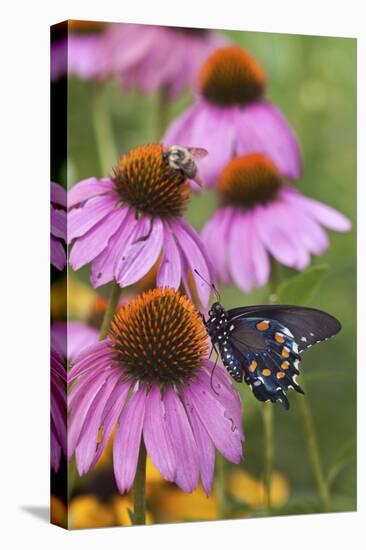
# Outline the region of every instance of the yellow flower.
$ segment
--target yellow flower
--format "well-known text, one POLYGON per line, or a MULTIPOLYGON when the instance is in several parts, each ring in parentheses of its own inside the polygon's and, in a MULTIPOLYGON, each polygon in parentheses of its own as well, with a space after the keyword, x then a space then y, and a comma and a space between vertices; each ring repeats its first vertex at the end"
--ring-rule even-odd
POLYGON ((53 495, 51 495, 50 506, 50 517, 51 523, 65 528, 67 527, 67 512, 66 508, 64 504, 60 498, 53 495))
POLYGON ((213 492, 208 498, 201 487, 195 490, 191 493, 186 493, 177 488, 167 486, 160 490, 157 497, 155 509, 156 509, 160 519, 163 522, 196 521, 205 520, 214 520, 219 519, 218 503, 216 495, 213 492))
MULTIPOLYGON (((246 471, 235 469, 228 478, 228 493, 239 502, 247 504, 254 509, 263 507, 265 503, 264 490, 263 482, 254 477, 246 471)), ((271 479, 270 494, 272 507, 280 507, 288 500, 289 492, 289 486, 285 477, 280 472, 274 472, 271 479)))
POLYGON ((87 315, 98 296, 96 292, 86 285, 70 275, 69 272, 68 283, 66 285, 66 280, 62 278, 53 284, 51 288, 51 310, 52 318, 57 319, 63 319, 66 314, 66 306, 68 306, 68 314, 70 318, 80 319, 84 319, 87 315))
POLYGON ((116 525, 116 519, 113 507, 100 502, 98 498, 93 495, 80 495, 73 498, 69 506, 69 528, 75 529, 107 527, 116 525))

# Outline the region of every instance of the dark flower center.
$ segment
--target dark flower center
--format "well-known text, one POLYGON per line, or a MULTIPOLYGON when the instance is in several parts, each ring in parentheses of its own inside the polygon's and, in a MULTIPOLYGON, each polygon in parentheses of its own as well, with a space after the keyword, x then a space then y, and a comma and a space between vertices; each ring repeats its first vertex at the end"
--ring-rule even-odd
POLYGON ((105 30, 108 24, 101 22, 96 21, 78 20, 68 20, 68 28, 75 34, 85 35, 96 34, 100 33, 105 30))
POLYGON ((122 201, 132 206, 139 212, 168 219, 181 216, 188 205, 190 190, 186 175, 182 171, 171 167, 163 157, 164 149, 161 144, 151 144, 137 147, 131 150, 120 158, 117 165, 114 178, 116 190, 122 201))
POLYGON ((223 205, 229 205, 246 209, 254 206, 257 204, 264 204, 274 199, 281 185, 281 179, 277 168, 275 164, 263 154, 256 153, 248 155, 236 157, 228 163, 219 176, 218 187, 223 205))
POLYGON ((109 335, 112 340, 116 355, 116 360, 132 379, 148 385, 157 384, 162 388, 168 385, 180 386, 190 381, 199 367, 203 358, 207 353, 208 348, 206 332, 201 318, 194 306, 187 297, 172 289, 164 288, 159 288, 143 293, 121 308, 115 315, 109 335))
POLYGON ((247 52, 238 46, 228 46, 217 50, 209 57, 203 66, 199 75, 199 87, 204 98, 208 101, 214 104, 223 106, 236 105, 243 106, 261 98, 266 88, 266 77, 264 71, 254 58, 250 56, 247 52))

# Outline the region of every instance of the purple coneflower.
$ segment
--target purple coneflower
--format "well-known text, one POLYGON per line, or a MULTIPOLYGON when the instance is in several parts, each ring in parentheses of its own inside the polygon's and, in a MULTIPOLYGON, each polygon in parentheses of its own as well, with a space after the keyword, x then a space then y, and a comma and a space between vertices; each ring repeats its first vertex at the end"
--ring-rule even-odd
POLYGON ((270 272, 270 256, 286 266, 301 270, 308 266, 311 254, 318 255, 324 254, 329 245, 327 236, 322 226, 337 231, 348 231, 351 226, 350 221, 343 215, 331 207, 304 196, 296 189, 287 185, 281 178, 278 170, 273 162, 261 154, 252 154, 233 158, 221 173, 218 180, 218 188, 220 207, 204 227, 202 237, 218 278, 226 284, 232 279, 239 288, 245 292, 250 292, 253 287, 261 287, 267 283, 270 272))
POLYGON ((299 177, 302 167, 301 155, 295 135, 279 109, 264 99, 266 80, 263 70, 247 52, 238 46, 229 46, 219 49, 209 57, 203 66, 198 79, 199 98, 196 103, 181 115, 168 130, 163 139, 164 143, 171 145, 175 143, 189 144, 194 147, 203 145, 211 154, 200 163, 200 174, 206 186, 216 185, 219 173, 233 156, 255 152, 264 153, 276 163, 284 177, 295 179, 299 177))
POLYGON ((168 98, 174 98, 186 88, 193 86, 200 68, 205 59, 216 49, 224 44, 226 40, 216 32, 204 29, 133 24, 121 24, 119 25, 111 25, 105 35, 104 44, 106 55, 106 64, 112 67, 114 74, 120 76, 122 85, 127 90, 136 88, 144 93, 149 93, 165 88, 168 98))
POLYGON ((66 371, 62 357, 55 351, 51 349, 51 468, 56 472, 58 471, 62 455, 66 456, 67 430, 66 431, 67 417, 66 390, 66 371))
POLYGON ((208 303, 210 287, 197 276, 193 269, 198 270, 205 279, 211 281, 209 261, 200 238, 182 215, 189 202, 190 186, 184 173, 171 167, 163 158, 164 147, 158 143, 137 147, 121 157, 115 171, 115 177, 99 180, 92 178, 81 181, 68 192, 68 205, 72 208, 68 220, 68 241, 75 240, 70 257, 70 264, 74 271, 92 261, 91 280, 94 288, 114 280, 122 287, 134 284, 147 274, 156 262, 160 262, 157 274, 157 286, 179 288, 182 281, 189 295, 188 275, 192 275, 199 299, 204 307, 208 303))
POLYGON ((69 400, 70 412, 68 439, 69 458, 75 452, 79 475, 87 473, 101 455, 116 425, 118 425, 113 445, 113 459, 116 482, 121 493, 128 491, 134 482, 140 446, 143 441, 153 464, 165 478, 190 493, 197 486, 200 476, 206 494, 211 491, 215 457, 215 446, 228 461, 239 463, 242 457, 242 443, 243 439, 240 399, 226 372, 218 365, 211 380, 212 363, 207 357, 208 345, 206 332, 200 315, 188 298, 173 289, 164 288, 147 291, 122 307, 115 315, 108 337, 81 353, 75 360, 68 379, 73 386, 69 400))
POLYGON ((51 264, 59 270, 63 270, 67 262, 65 247, 64 243, 66 239, 66 192, 58 183, 51 182, 51 264))

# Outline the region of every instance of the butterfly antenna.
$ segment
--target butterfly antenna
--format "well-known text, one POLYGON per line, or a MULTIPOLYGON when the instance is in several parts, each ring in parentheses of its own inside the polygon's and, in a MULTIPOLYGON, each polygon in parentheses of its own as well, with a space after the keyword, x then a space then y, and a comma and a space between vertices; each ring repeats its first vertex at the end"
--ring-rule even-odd
POLYGON ((199 273, 197 269, 194 269, 194 271, 206 284, 212 288, 215 294, 218 301, 219 302, 221 301, 219 292, 214 283, 210 283, 199 273))

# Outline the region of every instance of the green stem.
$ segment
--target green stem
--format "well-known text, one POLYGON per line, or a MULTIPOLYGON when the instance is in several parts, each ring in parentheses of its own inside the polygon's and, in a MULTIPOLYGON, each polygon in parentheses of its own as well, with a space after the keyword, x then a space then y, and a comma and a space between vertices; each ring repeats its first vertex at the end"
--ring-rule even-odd
MULTIPOLYGON (((273 466, 274 446, 274 418, 273 403, 266 403, 262 408, 262 412, 264 436, 264 445, 265 449, 264 454, 264 473, 263 477, 264 487, 264 494, 266 515, 271 515, 272 506, 271 505, 271 483, 273 466)), ((276 293, 279 282, 279 266, 277 262, 273 261, 271 267, 271 272, 269 284, 270 290, 269 303, 274 305, 277 301, 277 297, 276 293)))
POLYGON ((265 505, 266 515, 271 515, 271 482, 273 466, 273 404, 270 402, 265 404, 262 408, 264 435, 265 454, 264 477, 264 489, 265 505))
POLYGON ((218 501, 219 513, 220 519, 228 519, 227 503, 226 492, 225 459, 220 453, 217 453, 216 464, 216 481, 215 485, 218 501))
POLYGON ((122 289, 119 286, 114 280, 111 288, 111 292, 108 305, 105 313, 100 331, 99 340, 105 339, 108 333, 109 328, 118 304, 122 289))
POLYGON ((133 488, 134 510, 134 525, 146 525, 146 460, 147 456, 146 449, 143 439, 141 439, 137 468, 133 488))
POLYGON ((93 91, 92 97, 93 101, 91 112, 92 112, 92 119, 99 157, 100 167, 102 176, 106 176, 110 174, 118 159, 118 153, 115 142, 110 118, 105 101, 104 100, 100 83, 98 84, 93 91))
POLYGON ((311 409, 308 401, 304 396, 299 396, 298 403, 304 426, 305 435, 311 464, 320 499, 322 504, 322 509, 325 513, 330 511, 330 501, 327 483, 324 474, 321 462, 319 449, 316 436, 311 409))
POLYGON ((166 86, 162 86, 159 90, 157 95, 156 122, 156 129, 158 140, 160 141, 166 129, 168 121, 168 107, 169 103, 168 94, 168 90, 166 86))

